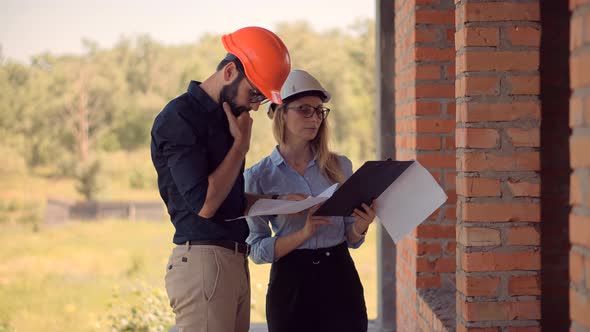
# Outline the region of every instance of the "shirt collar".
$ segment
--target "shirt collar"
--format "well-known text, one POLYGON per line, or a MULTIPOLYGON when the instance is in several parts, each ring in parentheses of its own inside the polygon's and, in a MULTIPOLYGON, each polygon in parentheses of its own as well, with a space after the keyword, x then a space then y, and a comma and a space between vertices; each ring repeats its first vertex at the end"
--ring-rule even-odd
POLYGON ((204 108, 208 112, 213 112, 214 114, 221 113, 220 105, 213 100, 200 86, 201 82, 197 81, 191 81, 188 87, 187 92, 197 100, 204 108))
POLYGON ((283 156, 280 153, 278 149, 278 144, 273 150, 270 156, 270 158, 274 165, 278 167, 279 166, 283 163, 285 163, 283 156))
MULTIPOLYGON (((278 148, 278 145, 276 145, 271 154, 270 157, 271 160, 276 167, 280 166, 283 163, 287 164, 286 163, 278 148)), ((308 169, 316 164, 316 158, 313 158, 308 165, 308 169)))

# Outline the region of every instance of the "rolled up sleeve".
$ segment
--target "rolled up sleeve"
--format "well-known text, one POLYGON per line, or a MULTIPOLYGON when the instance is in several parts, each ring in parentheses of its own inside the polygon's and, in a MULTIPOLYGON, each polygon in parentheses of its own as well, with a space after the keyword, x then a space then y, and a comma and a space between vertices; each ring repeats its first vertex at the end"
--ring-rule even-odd
MULTIPOLYGON (((344 217, 344 221, 347 234, 352 231, 351 228, 355 221, 355 217, 344 217)), ((349 248, 357 249, 358 248, 364 243, 365 239, 363 236, 358 242, 353 244, 349 242, 347 237, 347 244, 349 248)))
MULTIPOLYGON (((246 241, 251 247, 250 257, 254 263, 258 264, 271 263, 274 261, 274 252, 276 237, 273 237, 269 223, 269 221, 265 219, 267 217, 256 216, 258 217, 246 217, 250 232, 246 241)), ((258 183, 258 177, 252 169, 248 169, 244 172, 245 186, 245 190, 247 193, 260 194, 265 194, 261 189, 258 183)))
POLYGON ((208 168, 206 142, 202 142, 198 138, 185 122, 171 116, 165 124, 154 128, 152 134, 157 143, 158 148, 166 159, 169 170, 175 185, 186 203, 194 213, 198 214, 205 203, 208 186, 208 168))
MULTIPOLYGON (((344 172, 346 180, 353 174, 352 167, 352 163, 347 157, 341 156, 341 164, 344 172)), ((352 231, 351 228, 355 221, 355 217, 343 217, 346 231, 347 234, 352 231)), ((347 240, 347 244, 349 248, 357 249, 364 243, 365 239, 364 237, 356 243, 352 244, 347 240)))

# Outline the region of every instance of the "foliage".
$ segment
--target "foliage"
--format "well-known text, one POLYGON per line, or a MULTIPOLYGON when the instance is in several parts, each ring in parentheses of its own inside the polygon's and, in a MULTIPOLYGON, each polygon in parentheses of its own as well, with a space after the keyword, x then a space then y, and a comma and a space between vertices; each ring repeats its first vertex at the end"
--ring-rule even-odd
POLYGON ((33 230, 37 231, 41 220, 41 208, 37 202, 29 200, 24 201, 11 199, 0 199, 0 224, 9 222, 13 222, 25 225, 32 226, 33 230))
MULTIPOLYGON (((111 299, 109 327, 118 331, 139 331, 142 323, 149 319, 151 328, 168 324, 170 311, 160 295, 163 268, 168 254, 172 228, 169 224, 145 223, 73 223, 49 230, 42 227, 36 232, 31 232, 30 220, 35 230, 39 220, 42 203, 48 195, 79 199, 78 193, 88 199, 95 197, 104 184, 112 189, 108 199, 155 199, 155 171, 149 161, 149 132, 155 116, 169 100, 185 91, 190 80, 203 81, 212 73, 225 52, 220 42, 220 35, 204 35, 195 43, 171 46, 163 45, 147 36, 123 38, 111 49, 101 49, 93 41, 83 41, 87 53, 82 56, 38 54, 27 65, 4 59, 0 49, 0 153, 5 157, 0 164, 0 181, 3 185, 0 204, 0 331, 91 331, 104 315, 113 283, 122 283, 117 302, 111 299), (128 291, 137 278, 148 279, 151 286, 139 289, 136 293, 128 291), (149 297, 154 305, 145 305, 149 297), (29 176, 41 173, 49 176, 29 176)), ((317 33, 310 24, 300 22, 279 25, 276 31, 289 47, 294 67, 304 69, 317 76, 333 97, 328 105, 333 111, 329 116, 334 150, 348 156, 357 168, 365 160, 374 156, 374 22, 360 21, 347 28, 317 33)), ((249 166, 267 155, 275 144, 264 108, 255 114, 251 148, 246 160, 249 166)), ((353 251, 361 277, 370 282, 364 282, 370 317, 376 316, 374 243, 353 251)), ((253 285, 252 322, 264 322, 265 295, 269 266, 250 264, 253 285)))
POLYGON ((0 332, 13 332, 14 330, 15 329, 11 328, 9 324, 0 322, 0 332))
MULTIPOLYGON (((29 64, 14 63, 9 60, 0 61, 0 143, 16 150, 29 169, 42 166, 55 168, 54 175, 73 176, 73 170, 81 167, 103 151, 133 151, 149 146, 150 130, 154 117, 170 99, 184 92, 190 80, 204 80, 211 74, 224 54, 219 35, 209 34, 192 44, 165 46, 146 35, 135 38, 123 38, 111 49, 100 49, 94 41, 84 40, 85 55, 77 56, 57 56, 45 53, 35 56, 29 64)), ((375 52, 374 22, 367 20, 354 23, 349 28, 318 32, 308 23, 298 22, 279 25, 276 31, 289 47, 294 68, 302 68, 317 76, 334 97, 329 105, 333 110, 330 116, 333 148, 351 158, 356 165, 374 156, 374 56, 375 52)), ((253 138, 257 143, 248 159, 253 163, 269 153, 274 145, 268 127, 268 119, 261 118, 253 129, 253 138)))
MULTIPOLYGON (((60 332, 64 331, 95 332, 112 331, 110 316, 132 320, 131 308, 136 307, 139 312, 149 313, 156 311, 162 313, 169 309, 169 304, 160 302, 152 308, 146 307, 146 298, 154 296, 150 292, 160 292, 160 300, 164 287, 165 266, 172 246, 173 227, 168 223, 115 221, 111 220, 102 222, 72 222, 58 227, 42 228, 37 234, 22 225, 0 224, 0 327, 3 322, 16 331, 33 331, 60 332)), ((377 314, 376 239, 375 228, 371 228, 362 247, 351 252, 364 287, 369 319, 375 319, 377 314)), ((249 262, 252 290, 252 302, 251 321, 256 323, 265 322, 265 300, 271 264, 258 265, 249 262)))
POLYGON ((140 283, 135 287, 125 294, 120 294, 120 290, 115 288, 112 301, 109 305, 110 311, 107 318, 109 327, 112 332, 156 332, 167 331, 170 326, 174 325, 174 316, 169 306, 167 295, 163 289, 152 287, 144 283, 140 283), (129 298, 134 297, 137 301, 132 301, 140 304, 129 304, 129 298))
POLYGON ((97 195, 101 189, 100 176, 101 164, 99 160, 95 160, 88 164, 82 166, 77 176, 78 183, 76 188, 81 195, 87 200, 92 200, 96 199, 97 195))
POLYGON ((136 189, 145 189, 151 187, 151 184, 152 178, 147 175, 146 174, 143 170, 139 169, 133 169, 131 172, 129 179, 129 183, 131 188, 136 189))
POLYGON ((111 331, 108 314, 124 313, 131 317, 131 307, 145 306, 147 296, 137 297, 135 289, 141 287, 149 295, 148 289, 163 289, 164 267, 171 248, 172 226, 168 223, 138 221, 134 222, 108 220, 101 222, 72 222, 56 227, 41 227, 39 232, 32 232, 30 228, 20 224, 0 224, 0 324, 5 323, 15 331, 35 331, 58 332, 66 331, 93 332, 111 331), (113 301, 113 289, 118 289, 119 302, 113 301), (116 306, 110 309, 109 302, 116 306))

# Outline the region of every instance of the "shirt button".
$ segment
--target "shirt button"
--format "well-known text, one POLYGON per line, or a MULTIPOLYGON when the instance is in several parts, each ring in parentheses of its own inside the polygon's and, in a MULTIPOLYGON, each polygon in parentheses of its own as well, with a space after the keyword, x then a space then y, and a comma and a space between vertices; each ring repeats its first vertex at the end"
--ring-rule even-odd
POLYGON ((326 252, 326 256, 330 256, 330 252, 326 252))

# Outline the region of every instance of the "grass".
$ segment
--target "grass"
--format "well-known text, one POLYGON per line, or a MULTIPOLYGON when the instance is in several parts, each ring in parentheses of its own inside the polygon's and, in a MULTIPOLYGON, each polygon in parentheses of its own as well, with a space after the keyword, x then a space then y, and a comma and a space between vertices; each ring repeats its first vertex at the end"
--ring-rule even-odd
POLYGON ((163 224, 107 221, 99 223, 72 223, 32 233, 29 228, 18 225, 3 225, 0 234, 0 311, 0 322, 7 323, 17 331, 93 331, 99 321, 105 318, 115 290, 120 289, 124 292, 143 282, 159 287, 163 286, 162 277, 172 232, 163 224))
MULTIPOLYGON (((75 201, 81 199, 73 179, 49 176, 53 171, 40 169, 29 173, 15 152, 0 145, 0 154, 15 156, 0 166, 0 289, 0 332, 108 331, 108 316, 114 313, 118 317, 132 306, 151 306, 137 290, 142 287, 163 291, 165 266, 172 244, 173 228, 170 223, 136 222, 110 220, 101 222, 72 222, 50 228, 36 225, 41 219, 46 199, 50 197, 75 201)), ((109 201, 125 200, 142 201, 160 201, 155 182, 155 174, 149 161, 149 149, 128 153, 112 153, 101 156, 102 166, 101 183, 103 187, 98 199, 109 201), (132 186, 132 180, 138 178, 145 182, 143 187, 132 186)), ((377 313, 376 256, 375 232, 370 230, 365 243, 360 249, 351 251, 364 286, 369 318, 374 319, 377 313)), ((250 263, 252 287, 251 318, 253 322, 265 322, 265 298, 270 266, 250 263)), ((270 152, 274 144, 265 137, 255 137, 247 161, 248 167, 270 152)), ((170 310, 165 304, 163 310, 170 310)))
MULTIPOLYGON (((109 307, 115 293, 119 294, 121 302, 136 305, 147 305, 139 298, 131 295, 134 289, 141 285, 163 289, 164 268, 171 248, 172 226, 168 223, 113 221, 100 222, 74 222, 33 232, 30 226, 18 224, 0 224, 0 329, 7 325, 15 331, 107 331, 106 317, 113 309, 109 307)), ((353 255, 365 288, 365 294, 370 318, 376 318, 376 257, 374 232, 369 232, 366 245, 357 250, 353 250, 353 255)), ((252 322, 264 322, 265 295, 270 265, 251 264, 252 296, 252 322)))

